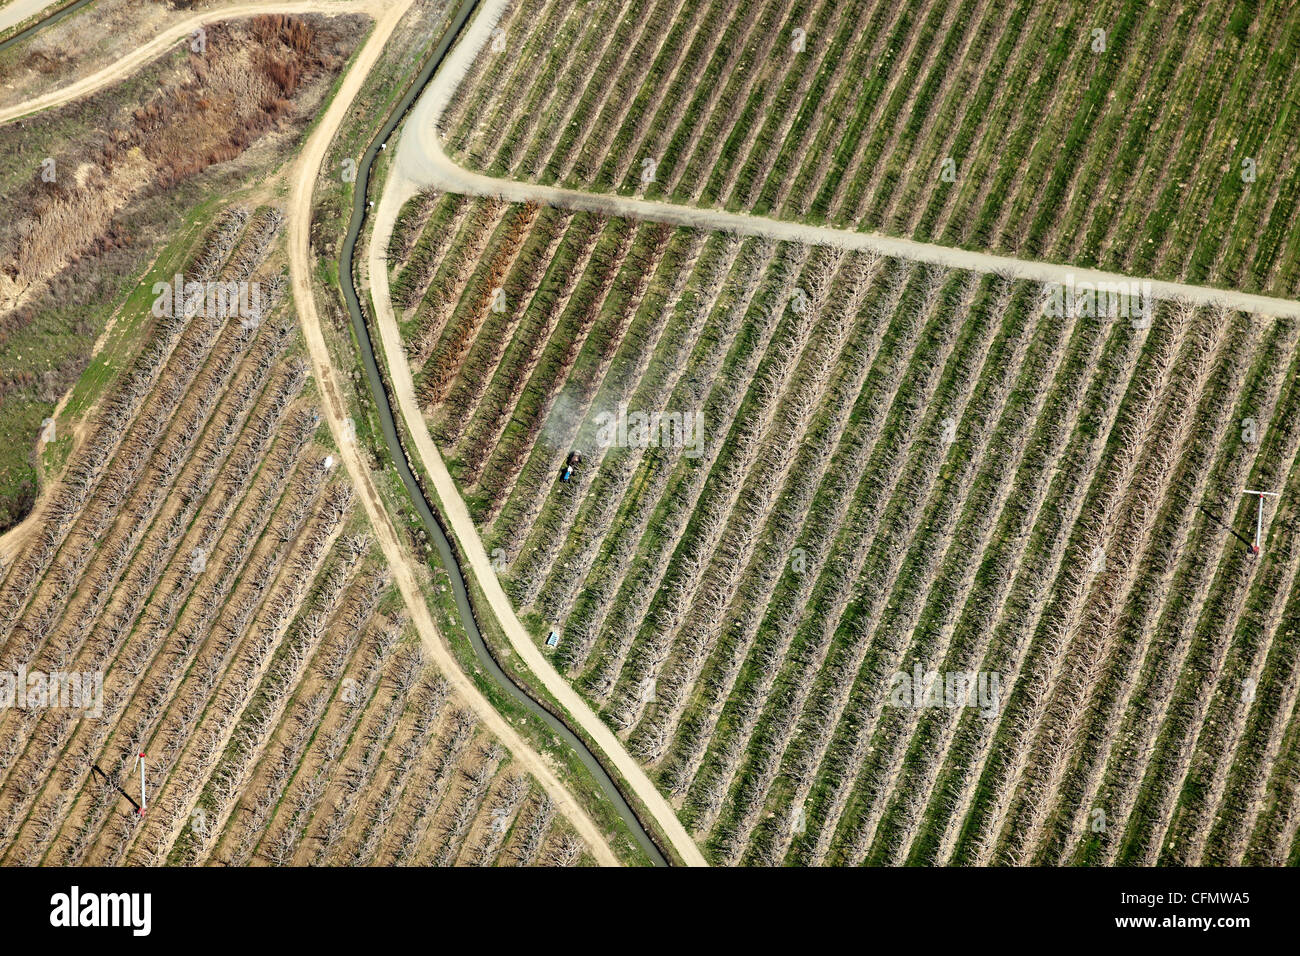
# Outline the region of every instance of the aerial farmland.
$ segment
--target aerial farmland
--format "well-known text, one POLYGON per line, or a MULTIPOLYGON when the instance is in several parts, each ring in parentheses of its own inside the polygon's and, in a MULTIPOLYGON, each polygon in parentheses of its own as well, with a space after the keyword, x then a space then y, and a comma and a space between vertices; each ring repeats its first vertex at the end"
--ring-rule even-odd
MULTIPOLYGON (((1285 862, 1296 836, 1285 752, 1295 744, 1295 648, 1282 638, 1295 576, 1287 490, 1295 456, 1295 315, 1234 311, 1230 299, 1153 298, 1135 281, 1109 303, 996 269, 955 269, 822 245, 706 228, 620 217, 617 202, 577 210, 427 191, 406 204, 388 253, 393 296, 423 413, 516 607, 535 635, 559 632, 553 660, 645 766, 715 862, 732 864, 1285 862), (908 697, 913 681, 967 674, 987 706, 929 707, 908 697), (1252 551, 1257 502, 1240 489, 1269 489, 1267 561, 1252 551), (630 440, 601 436, 619 415, 643 417, 630 440), (572 448, 583 455, 575 480, 554 482, 572 448)), ((1078 9, 967 4, 591 4, 512 3, 441 120, 450 160, 500 179, 859 230, 1139 276, 1286 295, 1295 287, 1286 229, 1293 215, 1295 177, 1275 174, 1262 186, 1241 170, 1286 168, 1292 146, 1260 85, 1288 83, 1295 21, 1252 22, 1202 9, 1133 5, 1080 20, 1078 9), (1199 60, 1161 40, 1189 34, 1231 67, 1215 88, 1199 60), (1230 154, 1212 151, 1215 111, 1248 111, 1230 154), (1198 113, 1150 122, 1181 86, 1199 90, 1198 113)))
MULTIPOLYGON (((1300 19, 1289 3, 733 0, 10 0, 0 15, 0 251, 0 863, 5 867, 233 867, 253 887, 287 866, 320 870, 342 913, 437 886, 436 901, 508 895, 404 881, 357 883, 344 868, 921 867, 947 876, 967 867, 1049 867, 1103 873, 1300 865, 1300 298, 1296 116, 1300 19)), ((558 913, 592 908, 563 882, 531 890, 558 913)), ((1105 897, 1147 907, 1147 883, 1105 897)))

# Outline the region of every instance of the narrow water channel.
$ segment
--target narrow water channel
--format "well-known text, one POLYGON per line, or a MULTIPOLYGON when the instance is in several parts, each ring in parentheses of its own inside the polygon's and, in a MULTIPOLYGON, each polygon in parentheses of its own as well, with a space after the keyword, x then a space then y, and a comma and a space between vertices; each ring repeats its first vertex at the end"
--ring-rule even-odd
POLYGON ((580 758, 655 865, 666 866, 667 861, 608 772, 584 742, 561 721, 513 681, 488 649, 477 625, 458 558, 443 527, 410 468, 397 431, 394 415, 376 360, 374 349, 353 281, 353 265, 356 244, 367 215, 367 189, 371 169, 381 145, 386 142, 428 84, 478 5, 478 0, 464 0, 420 74, 367 149, 358 167, 350 224, 341 249, 339 275, 344 298, 351 317, 372 396, 392 458, 422 523, 435 543, 444 567, 448 570, 460 617, 475 653, 486 673, 514 699, 543 720, 580 758))

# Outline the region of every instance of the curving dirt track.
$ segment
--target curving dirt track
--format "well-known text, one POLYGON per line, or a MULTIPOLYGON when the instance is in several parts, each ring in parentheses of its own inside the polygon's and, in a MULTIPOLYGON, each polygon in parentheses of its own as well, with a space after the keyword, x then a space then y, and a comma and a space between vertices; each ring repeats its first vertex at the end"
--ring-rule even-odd
MULTIPOLYGON (((979 272, 995 272, 1046 283, 1062 282, 1072 277, 1077 282, 1149 282, 1155 298, 1184 300, 1196 305, 1283 317, 1300 317, 1300 301, 1081 268, 1065 264, 1022 259, 868 233, 616 195, 591 193, 490 177, 458 166, 444 153, 435 125, 479 48, 487 39, 509 0, 485 0, 459 43, 413 110, 404 129, 415 129, 415 136, 400 136, 393 189, 410 195, 420 188, 430 187, 475 195, 497 196, 512 202, 534 201, 555 206, 706 229, 864 251, 979 272)), ((197 14, 180 22, 109 67, 53 93, 0 110, 0 123, 80 98, 123 79, 200 26, 227 18, 265 13, 381 13, 391 8, 391 0, 286 0, 282 3, 241 3, 197 14)))
POLYGON ((311 287, 310 224, 314 183, 332 139, 395 27, 415 0, 291 0, 282 4, 243 3, 208 11, 180 22, 112 66, 57 92, 0 112, 0 123, 68 102, 122 80, 201 25, 235 17, 268 13, 369 13, 376 24, 351 64, 331 102, 310 135, 290 173, 293 187, 287 211, 291 277, 297 310, 322 398, 322 409, 340 451, 340 458, 364 505, 374 533, 425 648, 454 689, 527 772, 542 785, 588 847, 595 861, 605 866, 619 864, 600 829, 582 807, 578 805, 549 764, 523 740, 464 673, 437 630, 419 589, 416 563, 401 542, 355 444, 345 440, 346 407, 323 335, 311 287))
POLYGON ((420 591, 414 560, 400 541, 356 445, 345 439, 346 407, 321 329, 311 286, 311 259, 309 243, 313 188, 329 145, 393 29, 415 0, 394 0, 383 5, 371 35, 353 63, 331 104, 310 136, 291 176, 294 184, 287 210, 291 278, 295 304, 323 400, 322 404, 344 464, 364 504, 369 520, 423 644, 456 691, 473 706, 481 721, 500 739, 520 764, 547 790, 559 809, 570 820, 599 863, 616 866, 618 862, 595 823, 575 801, 554 772, 487 701, 461 669, 437 631, 420 591))
POLYGON ((476 19, 412 111, 398 143, 394 182, 387 189, 409 198, 421 187, 473 195, 498 197, 511 202, 534 202, 568 209, 814 245, 826 245, 853 251, 870 251, 889 256, 975 272, 998 273, 1039 282, 1150 283, 1151 296, 1159 299, 1183 300, 1195 305, 1282 317, 1300 317, 1300 301, 1082 268, 1066 264, 1015 258, 866 232, 805 224, 742 213, 599 193, 592 193, 492 177, 463 168, 447 156, 437 132, 438 121, 481 46, 485 43, 510 0, 484 0, 476 19))
MULTIPOLYGON (((1065 264, 1020 259, 880 235, 614 195, 589 193, 489 177, 460 167, 447 156, 436 133, 437 122, 477 51, 487 39, 509 0, 485 0, 457 46, 410 115, 379 205, 370 247, 369 266, 378 331, 385 354, 398 357, 389 367, 393 387, 422 464, 430 475, 469 565, 517 652, 617 767, 688 863, 704 865, 703 857, 665 800, 614 735, 542 655, 518 619, 494 573, 468 511, 423 423, 392 310, 381 256, 400 206, 422 187, 501 198, 514 202, 535 201, 560 207, 732 233, 877 253, 959 269, 996 273, 1043 282, 1149 282, 1154 297, 1271 316, 1300 317, 1300 301, 1078 268, 1065 264)), ((291 271, 302 323, 332 430, 341 437, 345 410, 311 295, 308 240, 312 187, 329 142, 388 36, 413 0, 290 0, 282 4, 239 4, 190 17, 108 68, 55 93, 0 111, 0 123, 76 99, 122 79, 204 23, 262 12, 371 13, 377 25, 298 160, 289 210, 291 271)), ((425 642, 485 720, 512 750, 537 762, 529 768, 574 820, 583 838, 613 859, 591 822, 563 791, 562 784, 474 689, 441 642, 419 594, 414 562, 404 551, 355 447, 341 444, 343 461, 362 497, 397 582, 425 642)))
MULTIPOLYGON (((467 507, 428 432, 415 393, 410 367, 406 360, 393 310, 383 254, 401 205, 421 187, 406 176, 400 151, 397 164, 390 171, 377 210, 369 243, 367 261, 375 323, 394 396, 415 446, 411 449, 429 475, 442 506, 443 515, 460 544, 466 571, 474 576, 514 650, 561 705, 601 749, 645 805, 682 859, 690 866, 707 866, 707 861, 662 794, 608 726, 543 655, 516 614, 495 573, 467 507)), ((462 35, 461 41, 435 77, 408 119, 407 129, 413 124, 429 124, 429 105, 458 84, 469 56, 487 39, 505 4, 500 0, 488 0, 462 35)))
POLYGON ((224 20, 268 13, 287 14, 323 14, 366 13, 378 19, 391 5, 390 0, 286 0, 282 3, 246 2, 204 11, 178 22, 147 43, 134 49, 108 67, 87 76, 56 91, 0 110, 0 123, 5 123, 29 114, 65 104, 117 83, 134 74, 169 48, 188 38, 197 28, 224 20))

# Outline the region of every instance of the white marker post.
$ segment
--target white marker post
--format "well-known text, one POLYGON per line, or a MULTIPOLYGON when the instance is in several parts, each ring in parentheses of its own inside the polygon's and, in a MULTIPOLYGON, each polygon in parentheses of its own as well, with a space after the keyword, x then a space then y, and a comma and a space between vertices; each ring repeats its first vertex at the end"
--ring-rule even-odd
POLYGON ((146 792, 145 769, 145 752, 139 752, 136 765, 140 771, 141 803, 138 812, 141 816, 147 808, 146 792))
POLYGON ((1264 500, 1265 496, 1276 497, 1280 497, 1279 493, 1248 489, 1244 489, 1241 493, 1246 494, 1253 494, 1258 496, 1259 504, 1257 518, 1257 530, 1254 544, 1251 548, 1251 554, 1260 554, 1262 543, 1262 523, 1264 500))

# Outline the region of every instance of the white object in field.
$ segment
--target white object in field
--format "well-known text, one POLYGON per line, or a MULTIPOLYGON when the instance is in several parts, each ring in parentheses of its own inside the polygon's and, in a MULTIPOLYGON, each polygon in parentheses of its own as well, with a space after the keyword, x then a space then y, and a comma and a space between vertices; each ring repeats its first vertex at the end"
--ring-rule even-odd
POLYGON ((324 460, 324 466, 327 471, 332 468, 334 463, 334 459, 332 455, 328 455, 324 460))
POLYGON ((1258 496, 1259 504, 1257 516, 1257 530, 1253 549, 1253 553, 1260 553, 1262 542, 1262 521, 1264 502, 1265 496, 1280 497, 1279 493, 1250 489, 1243 489, 1242 494, 1253 494, 1258 496))
POLYGON ((136 764, 140 771, 141 803, 138 813, 143 815, 147 807, 146 792, 145 767, 145 754, 142 750, 138 755, 136 764))

